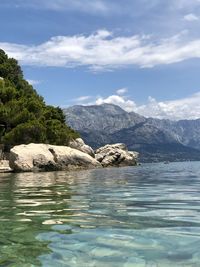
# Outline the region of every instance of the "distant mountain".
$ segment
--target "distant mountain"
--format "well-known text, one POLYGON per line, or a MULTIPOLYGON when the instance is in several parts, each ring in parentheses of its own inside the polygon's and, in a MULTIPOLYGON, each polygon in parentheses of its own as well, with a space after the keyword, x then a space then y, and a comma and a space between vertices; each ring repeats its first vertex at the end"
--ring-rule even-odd
POLYGON ((136 150, 141 153, 141 161, 182 160, 200 160, 200 119, 196 120, 186 120, 178 121, 162 120, 151 118, 146 118, 136 113, 132 112, 129 113, 125 111, 118 106, 110 104, 104 104, 99 106, 95 105, 91 106, 76 106, 70 107, 64 110, 67 122, 71 127, 79 132, 88 144, 95 148, 110 143, 122 142, 126 144, 130 150, 136 150))
POLYGON ((102 104, 104 105, 82 106, 79 105, 70 107, 64 110, 68 122, 70 123, 71 127, 79 129, 84 132, 97 131, 102 131, 107 133, 107 134, 115 132, 122 129, 131 127, 146 120, 145 118, 135 113, 129 113, 125 111, 118 106, 109 104, 102 104))

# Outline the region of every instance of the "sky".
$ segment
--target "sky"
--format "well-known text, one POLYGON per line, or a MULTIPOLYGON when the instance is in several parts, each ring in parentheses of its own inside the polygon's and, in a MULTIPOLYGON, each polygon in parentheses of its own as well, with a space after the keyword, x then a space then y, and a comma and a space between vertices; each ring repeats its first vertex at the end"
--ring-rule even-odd
POLYGON ((17 59, 22 67, 25 77, 44 98, 47 104, 64 107, 75 105, 88 105, 108 103, 119 105, 128 112, 134 111, 147 117, 165 118, 174 120, 185 119, 195 119, 200 118, 200 20, 200 0, 85 0, 0 0, 0 48, 5 50, 8 55, 17 59))

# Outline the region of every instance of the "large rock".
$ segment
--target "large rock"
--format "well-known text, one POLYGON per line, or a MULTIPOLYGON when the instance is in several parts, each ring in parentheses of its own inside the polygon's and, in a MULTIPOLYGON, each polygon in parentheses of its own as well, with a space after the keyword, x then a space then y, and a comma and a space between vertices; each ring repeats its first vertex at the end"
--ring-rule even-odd
POLYGON ((11 149, 10 154, 10 167, 15 171, 25 171, 29 172, 34 171, 46 171, 67 170, 84 169, 101 167, 101 165, 98 161, 87 154, 75 149, 69 147, 63 146, 56 146, 44 144, 30 144, 28 145, 18 145, 11 149))
POLYGON ((72 140, 69 142, 69 147, 76 149, 85 153, 93 157, 94 158, 95 158, 95 154, 93 149, 89 146, 85 144, 83 140, 80 138, 76 138, 78 139, 72 140))
POLYGON ((107 145, 96 150, 96 152, 95 156, 96 160, 100 162, 101 163, 103 167, 116 166, 133 166, 137 165, 138 153, 136 152, 129 152, 125 144, 120 144, 122 143, 119 144, 107 145))

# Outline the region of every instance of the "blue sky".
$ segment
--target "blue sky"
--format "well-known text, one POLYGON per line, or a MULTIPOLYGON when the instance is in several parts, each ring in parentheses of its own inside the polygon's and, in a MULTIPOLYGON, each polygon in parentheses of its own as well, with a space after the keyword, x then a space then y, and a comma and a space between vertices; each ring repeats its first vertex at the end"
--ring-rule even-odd
POLYGON ((146 116, 151 116, 159 118, 182 119, 191 119, 200 118, 200 77, 199 73, 200 65, 200 0, 90 0, 0 0, 0 46, 11 56, 17 58, 22 66, 25 76, 45 99, 47 103, 64 107, 75 104, 93 104, 112 103, 117 104, 128 111, 134 111, 146 116))

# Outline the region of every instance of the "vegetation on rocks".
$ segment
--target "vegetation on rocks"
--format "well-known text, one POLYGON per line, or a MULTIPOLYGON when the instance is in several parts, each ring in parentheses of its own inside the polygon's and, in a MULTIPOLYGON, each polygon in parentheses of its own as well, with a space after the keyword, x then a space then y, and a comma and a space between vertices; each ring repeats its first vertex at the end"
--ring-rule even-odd
POLYGON ((22 71, 16 60, 7 56, 3 50, 0 50, 0 144, 6 145, 9 147, 23 143, 27 144, 32 142, 37 143, 48 143, 56 145, 67 145, 71 139, 79 137, 79 134, 65 124, 65 116, 60 108, 46 105, 42 97, 38 95, 31 85, 24 79, 22 71))

